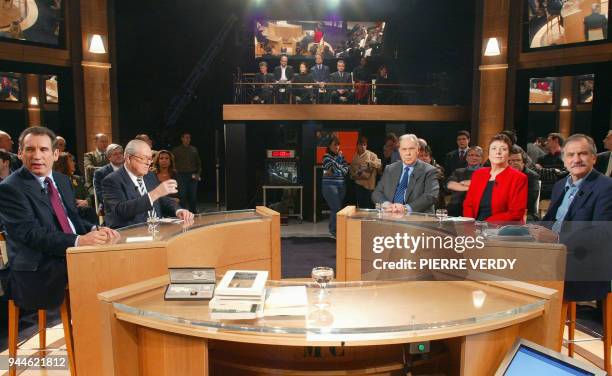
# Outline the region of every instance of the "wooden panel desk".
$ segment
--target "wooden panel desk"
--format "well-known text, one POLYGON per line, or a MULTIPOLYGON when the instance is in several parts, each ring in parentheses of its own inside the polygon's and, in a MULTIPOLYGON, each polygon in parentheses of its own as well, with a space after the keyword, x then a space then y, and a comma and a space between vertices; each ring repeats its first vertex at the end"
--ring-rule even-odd
POLYGON ((271 278, 280 279, 280 218, 278 213, 265 207, 257 207, 257 209, 232 212, 210 213, 196 216, 194 224, 186 229, 179 223, 161 223, 151 239, 147 224, 128 227, 120 230, 121 238, 120 243, 106 246, 70 248, 67 252, 68 274, 77 375, 101 375, 103 367, 101 338, 103 334, 97 300, 98 293, 160 276, 167 276, 169 267, 187 267, 202 266, 215 267, 220 275, 229 269, 250 269, 269 270, 271 278))
MULTIPOLYGON (((324 307, 317 306, 319 288, 306 282, 309 303, 307 316, 297 317, 265 317, 256 320, 216 321, 209 317, 207 302, 164 301, 163 296, 168 280, 166 276, 99 294, 104 336, 104 375, 341 375, 395 375, 402 370, 405 343, 432 341, 432 362, 414 363, 415 371, 442 372, 449 375, 491 375, 516 337, 526 328, 545 320, 550 314, 550 304, 557 291, 533 285, 509 283, 503 286, 465 281, 427 282, 336 282, 331 285, 324 307)), ((293 285, 301 282, 269 281, 271 287, 293 285)))

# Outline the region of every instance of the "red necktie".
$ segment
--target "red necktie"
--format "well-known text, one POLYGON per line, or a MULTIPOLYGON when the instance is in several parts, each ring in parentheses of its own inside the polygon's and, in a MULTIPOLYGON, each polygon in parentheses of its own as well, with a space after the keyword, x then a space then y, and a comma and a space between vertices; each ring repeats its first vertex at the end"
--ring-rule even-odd
POLYGON ((68 234, 72 234, 74 233, 69 223, 67 215, 65 210, 61 202, 59 194, 52 181, 49 177, 45 177, 45 182, 47 186, 47 193, 55 215, 59 222, 63 232, 68 234))

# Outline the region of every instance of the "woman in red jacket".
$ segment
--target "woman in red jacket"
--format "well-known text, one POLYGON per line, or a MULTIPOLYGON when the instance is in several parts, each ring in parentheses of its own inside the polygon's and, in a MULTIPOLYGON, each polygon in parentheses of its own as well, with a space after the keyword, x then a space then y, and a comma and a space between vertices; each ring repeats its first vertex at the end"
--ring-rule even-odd
POLYGON ((527 175, 508 166, 509 153, 512 145, 511 141, 505 134, 498 134, 491 139, 489 147, 489 159, 491 163, 491 168, 480 168, 473 173, 470 184, 463 206, 463 213, 465 217, 470 217, 480 221, 485 221, 493 223, 506 222, 524 222, 527 204, 527 175))

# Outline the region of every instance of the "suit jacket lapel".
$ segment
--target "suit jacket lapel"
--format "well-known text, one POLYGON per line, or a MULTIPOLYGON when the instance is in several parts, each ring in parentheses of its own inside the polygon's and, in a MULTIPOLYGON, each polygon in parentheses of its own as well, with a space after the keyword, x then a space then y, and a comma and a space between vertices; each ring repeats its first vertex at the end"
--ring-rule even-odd
POLYGON ((22 178, 24 185, 29 193, 33 197, 47 206, 51 210, 53 210, 51 204, 47 195, 44 190, 41 186, 36 178, 26 169, 23 166, 18 172, 22 178))
POLYGON ((593 182, 597 177, 598 171, 593 170, 587 178, 581 185, 575 197, 570 206, 566 215, 565 220, 570 220, 572 219, 577 208, 581 207, 585 201, 589 198, 592 193, 592 188, 593 182))
POLYGON ((141 196, 140 195, 137 189, 138 189, 134 184, 132 180, 126 171, 124 166, 123 166, 118 170, 123 182, 123 184, 125 187, 126 192, 128 200, 129 199, 133 199, 138 198, 141 196))

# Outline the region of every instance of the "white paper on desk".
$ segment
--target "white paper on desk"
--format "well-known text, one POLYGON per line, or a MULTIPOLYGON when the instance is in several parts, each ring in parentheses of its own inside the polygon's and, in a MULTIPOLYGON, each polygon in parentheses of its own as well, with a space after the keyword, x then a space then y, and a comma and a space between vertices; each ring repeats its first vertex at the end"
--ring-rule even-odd
POLYGON ((274 287, 269 289, 269 295, 265 303, 264 312, 264 316, 306 316, 308 302, 306 290, 306 286, 287 286, 285 287, 274 287))
POLYGON ((183 220, 176 218, 161 218, 160 217, 159 222, 164 223, 179 223, 183 222, 183 220))
POLYGON ((142 242, 151 241, 153 240, 153 236, 142 236, 138 237, 130 237, 126 238, 126 243, 142 242))

